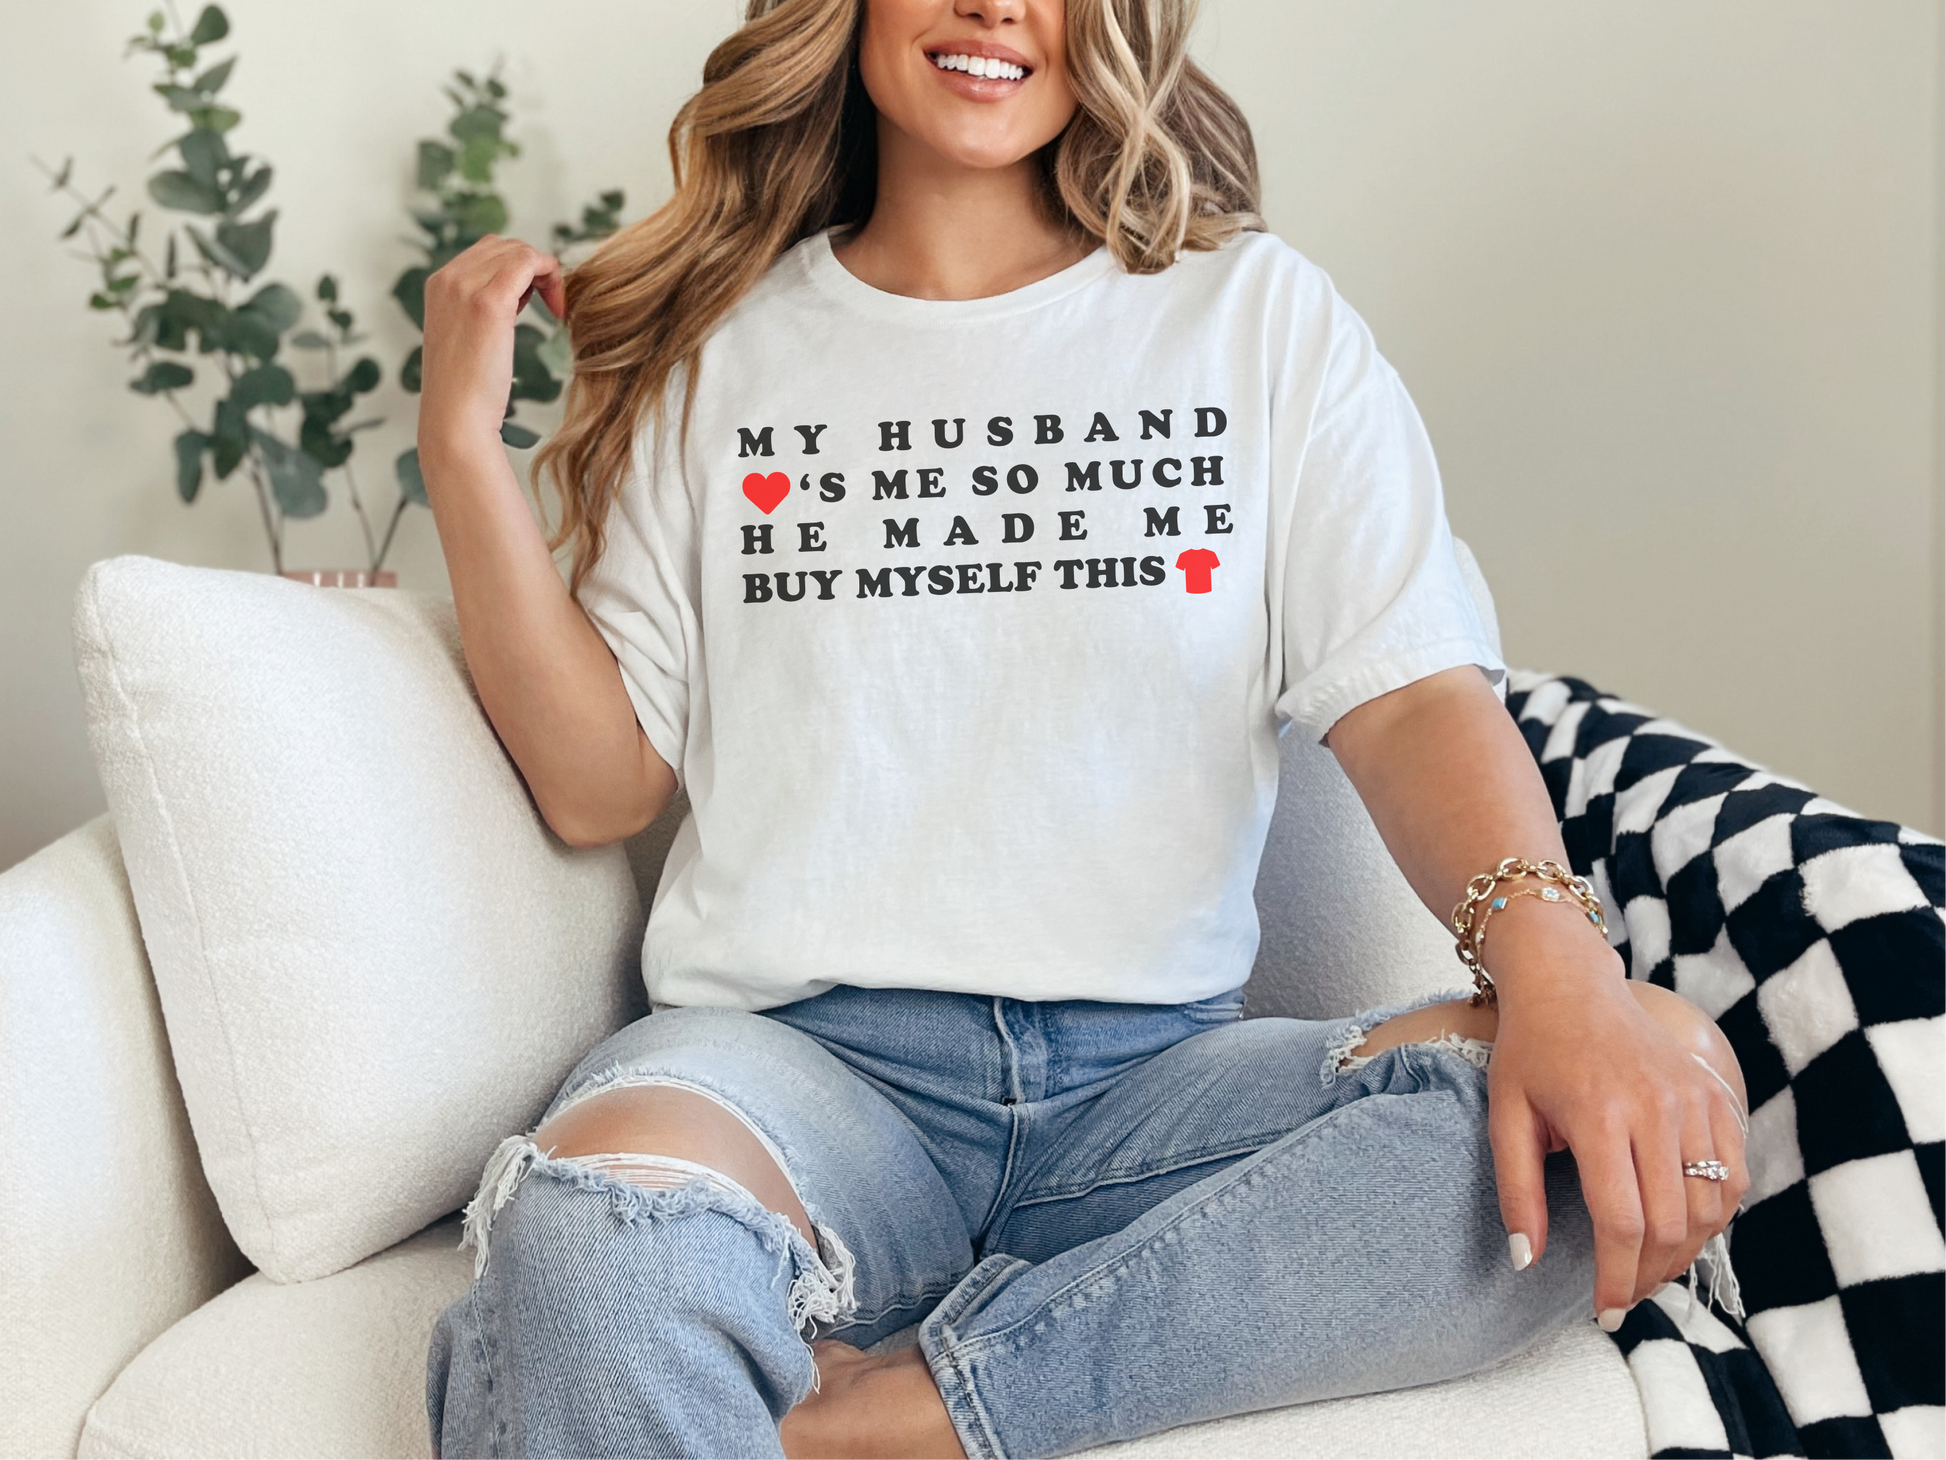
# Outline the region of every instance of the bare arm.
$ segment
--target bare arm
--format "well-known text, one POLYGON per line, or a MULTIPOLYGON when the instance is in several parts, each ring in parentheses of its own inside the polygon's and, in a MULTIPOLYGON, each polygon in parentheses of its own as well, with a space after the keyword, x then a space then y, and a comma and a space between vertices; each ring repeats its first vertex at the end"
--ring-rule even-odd
POLYGON ((624 838, 652 822, 675 788, 675 776, 641 731, 612 652, 562 581, 498 438, 511 380, 515 320, 529 294, 537 290, 557 316, 566 317, 559 262, 517 241, 488 237, 435 273, 427 283, 422 405, 418 433, 421 464, 452 584, 464 654, 486 711, 550 827, 571 845, 592 847, 624 838))
MULTIPOLYGON (((1541 1165, 1548 1150, 1573 1150, 1596 1234, 1595 1309, 1611 1329, 1625 1309, 1687 1266, 1707 1238, 1726 1225, 1747 1185, 1741 1131, 1732 1097, 1625 989, 1622 961, 1577 908, 1522 897, 1494 916, 1483 953, 1499 994, 1499 1022, 1490 1074, 1490 1122, 1503 1218, 1510 1234, 1525 1234, 1537 1259, 1544 1250, 1547 1220, 1541 1165), (1711 1157, 1730 1165, 1734 1178, 1721 1184, 1682 1177, 1681 1163, 1711 1157)), ((1469 666, 1437 674, 1353 709, 1326 737, 1406 877, 1443 922, 1473 876, 1512 856, 1567 861, 1545 785, 1517 729, 1482 674, 1469 666)))

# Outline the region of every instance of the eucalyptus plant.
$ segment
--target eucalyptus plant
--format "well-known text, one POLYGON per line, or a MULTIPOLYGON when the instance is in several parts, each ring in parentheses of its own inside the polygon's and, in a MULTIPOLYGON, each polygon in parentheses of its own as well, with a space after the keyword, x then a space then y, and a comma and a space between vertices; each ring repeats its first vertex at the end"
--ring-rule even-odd
MULTIPOLYGON (((354 349, 363 342, 335 275, 319 277, 312 291, 318 323, 302 329, 307 304, 289 284, 265 279, 279 213, 265 205, 273 175, 269 163, 232 147, 242 114, 222 97, 238 61, 234 54, 214 62, 203 53, 230 37, 230 22, 219 5, 206 5, 187 28, 167 3, 128 44, 127 54, 153 57, 160 70, 152 89, 187 129, 160 150, 145 190, 165 219, 145 243, 142 211, 111 217, 112 185, 91 196, 75 185, 73 159, 43 171, 78 210, 62 233, 99 272, 89 307, 122 316, 128 332, 121 341, 139 370, 129 389, 167 402, 183 424, 173 443, 176 488, 184 503, 195 502, 209 476, 225 481, 240 471, 255 491, 274 569, 282 572, 286 524, 326 510, 328 475, 339 473, 361 525, 370 569, 382 568, 407 506, 428 501, 415 448, 395 461, 397 494, 382 525, 370 514, 353 468, 357 434, 382 422, 357 416, 358 401, 383 381, 379 361, 354 349), (310 357, 307 389, 284 356, 285 345, 310 357)), ((508 93, 496 70, 482 78, 459 70, 445 92, 454 109, 444 138, 418 143, 415 180, 426 199, 413 210, 420 260, 398 277, 392 294, 422 331, 425 282, 432 272, 487 234, 506 231, 509 209, 495 186, 495 169, 521 150, 508 135, 508 93)), ((517 401, 552 402, 573 370, 569 332, 535 300, 534 318, 516 327, 514 377, 500 433, 507 446, 532 447, 540 435, 513 418, 517 401)), ((619 226, 623 193, 608 190, 551 233, 557 251, 606 237, 619 226)), ((415 346, 399 373, 407 392, 419 391, 422 351, 415 346)))
MULTIPOLYGON (((89 307, 122 316, 128 331, 122 343, 139 369, 129 389, 168 402, 184 427, 173 440, 176 487, 184 502, 195 502, 208 475, 224 481, 241 470, 256 495, 273 565, 281 572, 286 523, 320 514, 327 507, 326 473, 341 470, 362 519, 366 517, 350 469, 355 434, 376 421, 346 421, 359 397, 377 388, 381 367, 367 355, 346 363, 339 355, 360 340, 332 277, 321 278, 314 291, 330 330, 290 335, 304 315, 304 300, 286 283, 261 280, 271 254, 278 212, 264 205, 274 176, 269 163, 232 147, 241 114, 222 97, 236 65, 235 55, 208 64, 204 52, 229 37, 230 24, 222 8, 207 4, 188 28, 163 11, 153 12, 126 52, 153 57, 160 70, 152 89, 187 128, 157 155, 173 154, 147 178, 146 192, 165 220, 145 244, 140 210, 115 220, 107 210, 114 186, 91 196, 74 185, 72 158, 48 173, 55 188, 79 207, 60 237, 78 241, 100 276, 89 307), (281 357, 286 342, 322 352, 323 378, 305 390, 281 357), (215 391, 200 415, 188 396, 201 366, 215 391)), ((385 549, 364 520, 374 567, 385 549)))
MULTIPOLYGON (((411 213, 420 235, 412 241, 422 257, 395 280, 393 296, 417 329, 423 333, 425 286, 432 273, 487 235, 505 232, 511 214, 496 185, 497 165, 520 155, 520 145, 509 137, 508 92, 496 69, 483 77, 458 69, 443 92, 454 110, 443 137, 418 142, 415 179, 424 199, 411 213)), ((500 431, 504 444, 521 450, 538 444, 541 435, 515 420, 518 402, 551 403, 558 398, 573 369, 569 330, 551 315, 537 295, 529 307, 541 324, 524 320, 516 325, 512 381, 500 431)), ((607 190, 582 210, 579 222, 554 224, 551 237, 557 254, 574 245, 598 241, 617 231, 625 199, 621 190, 607 190)), ((424 501, 424 488, 416 447, 402 454, 394 465, 402 493, 424 501)), ((409 393, 420 391, 422 348, 414 347, 400 370, 400 383, 409 393)))

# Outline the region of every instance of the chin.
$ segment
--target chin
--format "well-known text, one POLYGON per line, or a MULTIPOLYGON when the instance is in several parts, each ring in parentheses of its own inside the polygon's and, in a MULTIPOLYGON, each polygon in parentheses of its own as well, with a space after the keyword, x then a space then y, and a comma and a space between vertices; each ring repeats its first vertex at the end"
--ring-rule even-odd
POLYGON ((951 164, 972 170, 994 170, 1010 167, 1035 153, 1044 143, 1030 138, 1022 138, 1009 131, 999 136, 986 129, 940 129, 923 135, 921 139, 930 149, 951 164))

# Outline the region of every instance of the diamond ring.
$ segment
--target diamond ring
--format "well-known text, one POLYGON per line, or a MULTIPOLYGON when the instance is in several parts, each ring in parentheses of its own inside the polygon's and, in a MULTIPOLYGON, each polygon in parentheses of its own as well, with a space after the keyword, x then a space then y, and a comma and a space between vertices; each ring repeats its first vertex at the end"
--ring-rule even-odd
POLYGON ((1682 1170, 1684 1176, 1704 1179, 1715 1182, 1726 1181, 1730 1176, 1729 1168, 1719 1161, 1712 1159, 1683 1163, 1682 1170))

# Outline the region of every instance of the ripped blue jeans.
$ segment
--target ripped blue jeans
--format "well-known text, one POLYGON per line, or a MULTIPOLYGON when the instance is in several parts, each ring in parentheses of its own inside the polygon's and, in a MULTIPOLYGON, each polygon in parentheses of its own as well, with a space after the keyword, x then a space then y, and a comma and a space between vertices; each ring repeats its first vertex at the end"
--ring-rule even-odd
POLYGON ((1331 1021, 1241 1018, 1241 991, 1182 1006, 1028 1001, 950 993, 844 988, 759 1014, 701 1007, 665 1009, 622 1029, 585 1057, 547 1113, 621 1085, 679 1085, 718 1100, 752 1127, 784 1169, 815 1229, 816 1245, 725 1176, 647 1153, 550 1159, 522 1137, 509 1138, 490 1164, 467 1222, 479 1277, 437 1322, 429 1357, 428 1408, 436 1454, 487 1455, 778 1456, 778 1424, 816 1382, 808 1339, 831 1337, 864 1349, 917 1339, 968 1456, 1053 1456, 1226 1414, 1441 1381, 1492 1365, 1589 1311, 1592 1233, 1570 1157, 1549 1158, 1550 1243, 1544 1261, 1518 1274, 1509 1264, 1486 1132, 1485 1046, 1409 1044, 1361 1061, 1347 1055, 1389 1010, 1331 1021))

